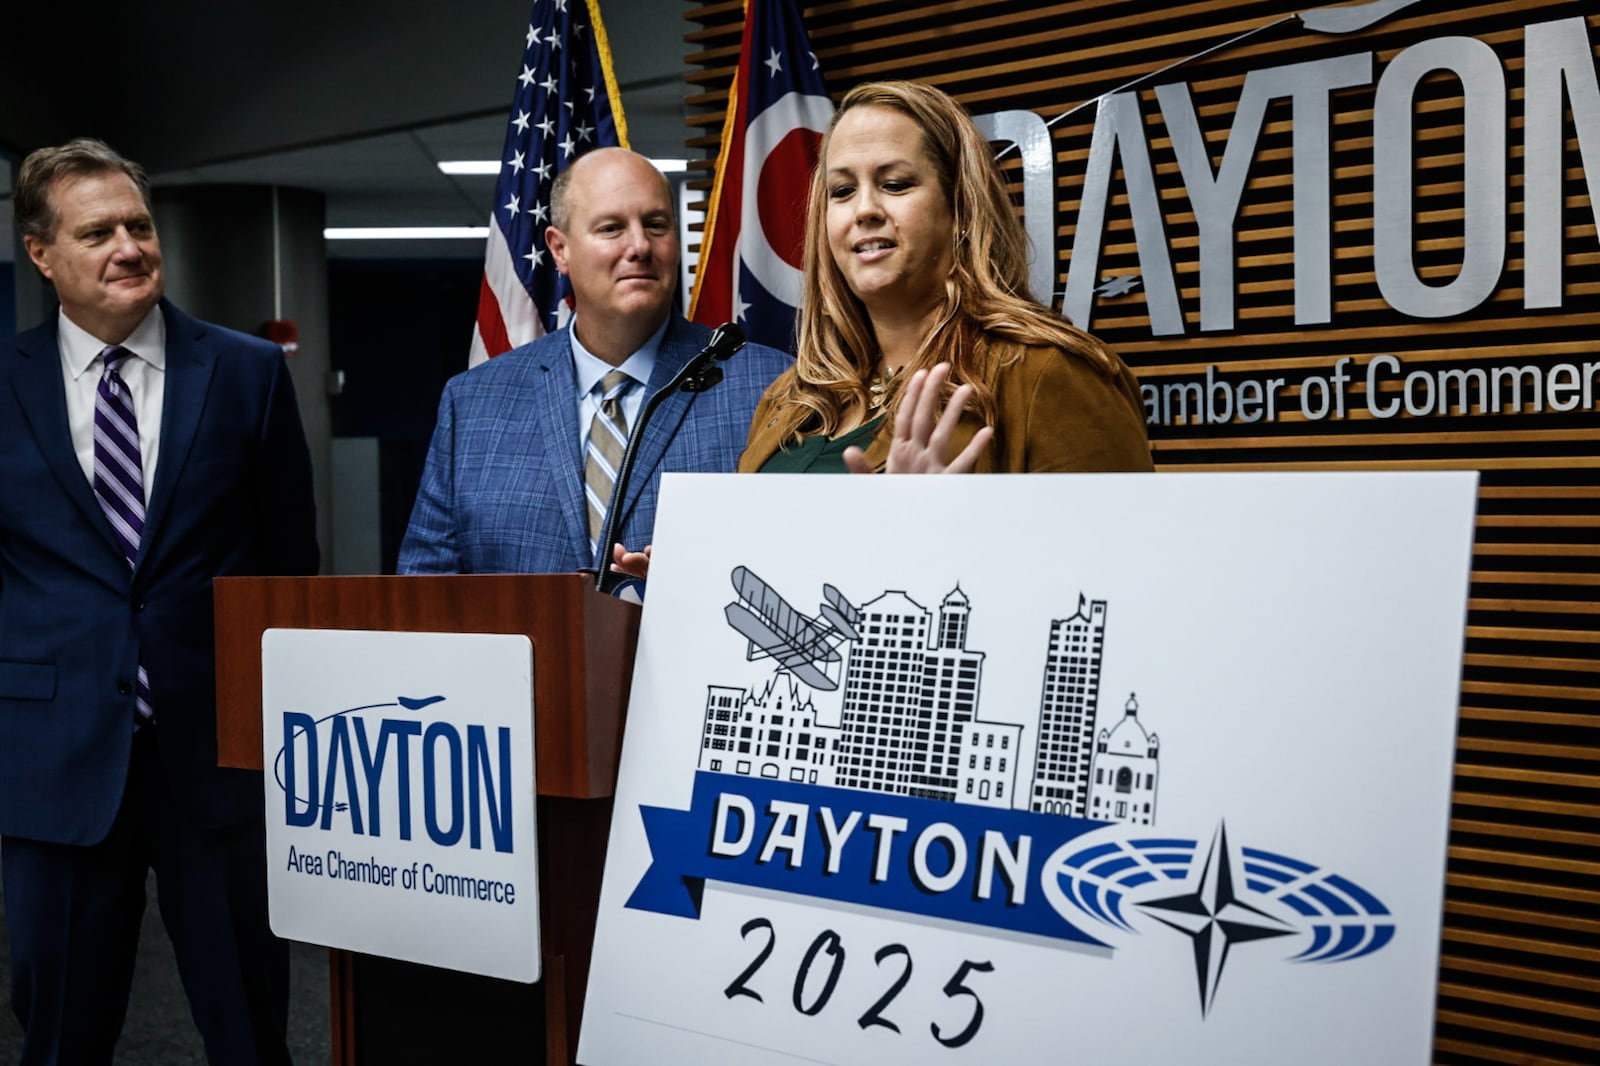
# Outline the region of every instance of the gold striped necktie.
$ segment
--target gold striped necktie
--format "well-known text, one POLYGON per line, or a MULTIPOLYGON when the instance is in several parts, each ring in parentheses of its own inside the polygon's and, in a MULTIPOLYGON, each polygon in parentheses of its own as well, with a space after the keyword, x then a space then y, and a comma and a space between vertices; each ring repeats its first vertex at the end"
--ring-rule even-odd
POLYGON ((585 462, 585 481, 591 551, 599 551, 598 542, 628 437, 628 428, 622 401, 629 388, 635 384, 635 380, 621 370, 614 370, 605 375, 595 387, 601 396, 601 402, 589 426, 585 462))

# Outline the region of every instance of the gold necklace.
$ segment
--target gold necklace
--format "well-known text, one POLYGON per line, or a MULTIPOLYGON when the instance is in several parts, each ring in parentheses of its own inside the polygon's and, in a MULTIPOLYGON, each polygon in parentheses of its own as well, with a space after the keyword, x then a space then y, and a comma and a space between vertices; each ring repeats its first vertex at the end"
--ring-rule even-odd
POLYGON ((870 409, 875 411, 881 409, 886 403, 891 386, 900 368, 896 367, 876 370, 868 383, 870 396, 869 403, 870 409))

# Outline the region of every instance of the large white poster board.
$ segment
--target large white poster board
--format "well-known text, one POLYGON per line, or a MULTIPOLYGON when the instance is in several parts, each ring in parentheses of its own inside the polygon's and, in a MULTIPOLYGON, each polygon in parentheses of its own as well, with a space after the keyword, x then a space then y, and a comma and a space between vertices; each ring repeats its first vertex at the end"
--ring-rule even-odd
POLYGON ((524 982, 537 981, 540 972, 532 689, 532 645, 526 636, 274 629, 263 634, 263 708, 269 912, 273 932, 286 938, 524 982))
POLYGON ((1226 475, 932 478, 668 476, 642 628, 579 1058, 587 1066, 947 1063, 1426 1064, 1430 1058, 1449 801, 1476 479, 1474 474, 1226 475))

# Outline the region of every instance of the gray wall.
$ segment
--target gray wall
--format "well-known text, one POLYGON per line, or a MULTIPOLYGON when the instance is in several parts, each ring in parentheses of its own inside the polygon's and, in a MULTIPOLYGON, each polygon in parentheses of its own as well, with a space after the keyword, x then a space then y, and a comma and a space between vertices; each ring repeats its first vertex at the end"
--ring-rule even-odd
POLYGON ((317 191, 260 186, 184 186, 154 189, 154 206, 160 230, 169 297, 191 315, 240 331, 258 335, 264 323, 280 318, 297 322, 300 348, 288 361, 312 457, 318 512, 318 537, 325 560, 331 558, 331 422, 326 383, 330 367, 323 196, 317 191))

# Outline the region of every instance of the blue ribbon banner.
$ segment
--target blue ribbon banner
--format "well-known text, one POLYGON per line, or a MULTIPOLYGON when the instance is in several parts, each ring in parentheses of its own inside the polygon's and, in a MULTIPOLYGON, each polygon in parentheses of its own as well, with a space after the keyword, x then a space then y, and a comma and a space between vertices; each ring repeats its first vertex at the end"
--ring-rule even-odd
POLYGON ((1061 864, 1079 845, 1065 846, 1106 824, 1083 819, 852 789, 833 788, 701 771, 696 773, 689 810, 640 806, 653 861, 625 905, 634 909, 698 920, 705 881, 754 887, 1104 947, 1053 906, 1044 887, 1048 879, 1072 873, 1061 864))

